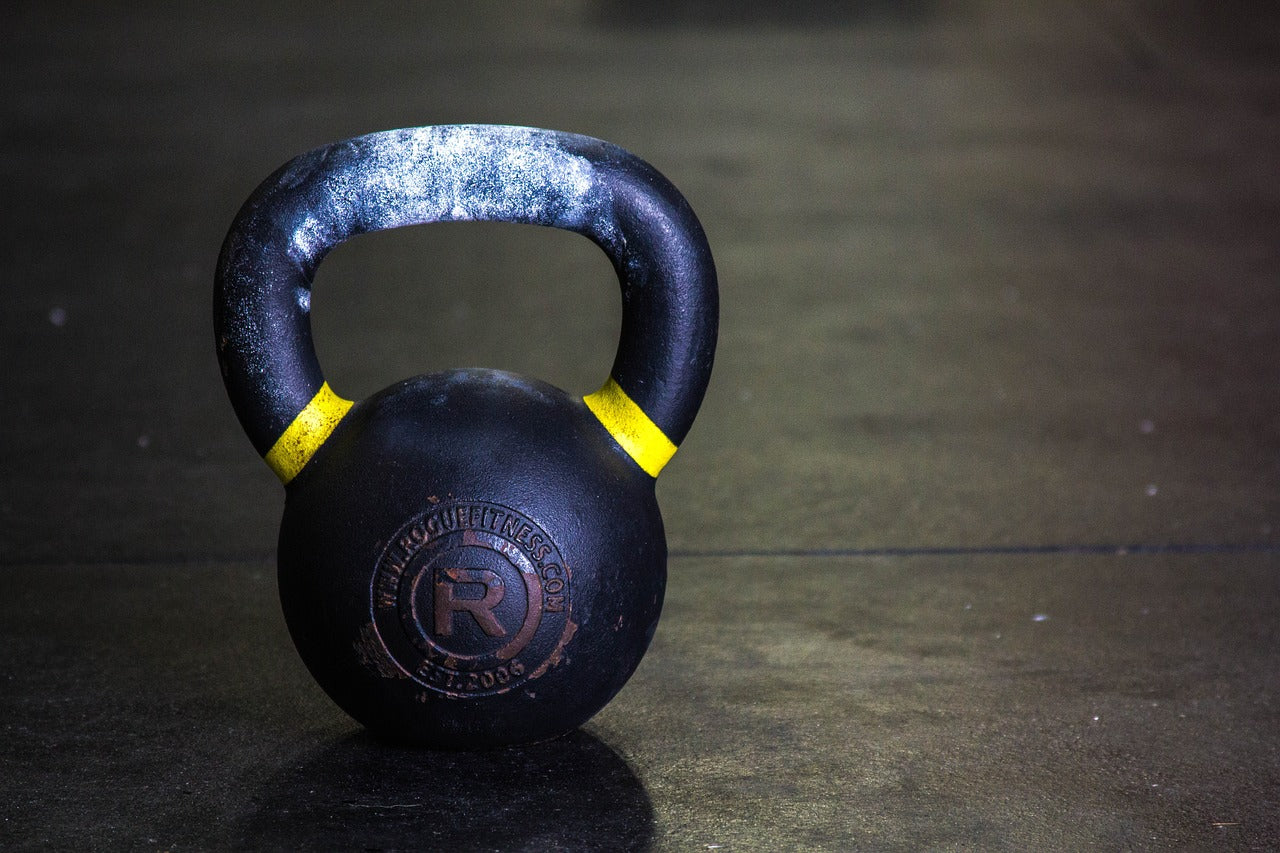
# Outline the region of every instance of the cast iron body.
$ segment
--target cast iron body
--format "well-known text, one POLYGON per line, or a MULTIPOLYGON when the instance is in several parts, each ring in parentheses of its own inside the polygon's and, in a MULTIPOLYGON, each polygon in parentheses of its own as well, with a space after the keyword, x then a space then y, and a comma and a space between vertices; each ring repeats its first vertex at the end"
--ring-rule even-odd
POLYGON ((683 197, 654 169, 616 146, 582 136, 524 128, 452 125, 373 134, 311 151, 276 171, 246 202, 223 245, 214 297, 218 355, 230 397, 250 438, 287 484, 279 546, 279 585, 285 617, 298 650, 319 683, 341 707, 377 734, 443 748, 481 748, 550 738, 579 726, 614 696, 638 664, 655 630, 665 587, 666 543, 654 492, 655 464, 644 447, 667 442, 672 453, 692 423, 709 377, 717 325, 716 275, 702 230, 683 197), (624 295, 621 340, 610 378, 592 406, 545 383, 491 370, 457 370, 409 379, 352 405, 330 394, 309 336, 310 287, 318 264, 331 248, 357 233, 441 220, 499 220, 565 228, 587 235, 612 258, 624 295))

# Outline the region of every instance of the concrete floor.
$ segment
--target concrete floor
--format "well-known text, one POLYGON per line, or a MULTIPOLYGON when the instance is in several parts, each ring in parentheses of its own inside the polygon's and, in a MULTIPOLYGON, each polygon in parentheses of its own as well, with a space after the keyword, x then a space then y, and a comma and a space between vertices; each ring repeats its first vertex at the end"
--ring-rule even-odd
MULTIPOLYGON (((1137 0, 760 4, 582 2, 509 9, 502 3, 419 9, 373 4, 359 13, 307 4, 141 5, 129 11, 19 4, 0 38, 0 184, 5 190, 0 266, 3 284, 0 461, 0 844, 4 849, 1273 849, 1280 846, 1280 241, 1280 15, 1272 4, 1137 0), (658 484, 672 550, 666 611, 653 646, 630 685, 579 734, 537 748, 476 756, 405 752, 371 741, 315 687, 293 651, 274 596, 274 540, 283 492, 239 431, 217 374, 209 313, 213 263, 236 208, 261 179, 296 152, 375 129, 448 122, 529 123, 616 141, 653 163, 684 191, 704 223, 720 269, 723 319, 716 373, 700 421, 658 484)), ((414 374, 464 364, 516 369, 582 394, 597 387, 613 357, 619 305, 606 258, 578 236, 510 226, 449 226, 370 235, 339 248, 322 267, 313 304, 318 350, 334 388, 353 398, 414 374)))

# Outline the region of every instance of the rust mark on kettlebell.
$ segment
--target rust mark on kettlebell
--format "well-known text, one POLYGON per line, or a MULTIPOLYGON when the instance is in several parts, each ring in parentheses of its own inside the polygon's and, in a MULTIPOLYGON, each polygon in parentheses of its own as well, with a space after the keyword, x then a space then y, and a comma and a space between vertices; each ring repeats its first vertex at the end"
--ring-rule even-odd
POLYGON ((353 648, 358 657, 359 663, 366 668, 382 678, 401 679, 408 678, 408 674, 392 663, 386 656, 373 623, 371 622, 361 626, 358 637, 353 643, 353 648))

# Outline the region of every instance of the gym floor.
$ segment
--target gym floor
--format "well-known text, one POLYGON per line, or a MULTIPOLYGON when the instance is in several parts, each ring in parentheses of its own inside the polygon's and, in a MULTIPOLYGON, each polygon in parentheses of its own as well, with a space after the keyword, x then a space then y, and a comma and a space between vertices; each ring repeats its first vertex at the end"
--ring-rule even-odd
MULTIPOLYGON (((0 471, 0 847, 11 849, 887 850, 1274 849, 1280 845, 1280 9, 1274 3, 1132 0, 783 3, 563 1, 510 8, 505 4, 13 4, 0 40, 0 180, 3 186, 0 471), (300 151, 378 129, 465 121, 543 126, 606 138, 650 161, 684 192, 704 224, 719 267, 723 319, 716 369, 699 421, 658 484, 671 551, 665 614, 646 659, 618 697, 578 733, 533 748, 472 755, 400 750, 372 740, 316 687, 292 648, 276 599, 273 548, 284 492, 241 433, 221 385, 209 317, 214 261, 233 215, 257 182, 300 151)), ((337 249, 320 270, 313 305, 318 349, 332 386, 353 399, 416 373, 472 364, 520 371, 585 394, 607 375, 619 324, 617 287, 605 256, 578 235, 510 225, 437 225, 361 237, 337 249)))

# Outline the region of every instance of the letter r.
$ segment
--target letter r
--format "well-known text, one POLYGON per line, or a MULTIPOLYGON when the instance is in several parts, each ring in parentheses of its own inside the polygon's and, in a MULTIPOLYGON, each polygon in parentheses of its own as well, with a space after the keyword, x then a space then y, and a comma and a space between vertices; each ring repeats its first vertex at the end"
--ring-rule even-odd
POLYGON ((505 636, 507 632, 498 621, 492 611, 502 600, 505 594, 505 586, 500 576, 491 570, 450 568, 440 570, 437 574, 434 593, 435 633, 440 636, 451 636, 453 632, 453 613, 459 611, 469 612, 486 635, 493 637, 505 636), (486 589, 481 598, 462 598, 455 595, 461 584, 480 584, 486 589))

